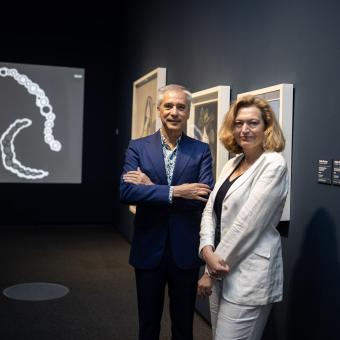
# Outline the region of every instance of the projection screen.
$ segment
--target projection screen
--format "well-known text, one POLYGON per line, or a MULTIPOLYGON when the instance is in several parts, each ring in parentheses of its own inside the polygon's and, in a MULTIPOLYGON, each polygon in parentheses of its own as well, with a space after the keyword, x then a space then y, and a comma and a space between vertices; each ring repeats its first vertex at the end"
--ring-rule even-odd
POLYGON ((0 182, 5 183, 81 183, 82 165, 83 106, 84 96, 84 83, 85 69, 75 68, 8 63, 0 62, 0 151, 1 155, 0 168, 0 182))

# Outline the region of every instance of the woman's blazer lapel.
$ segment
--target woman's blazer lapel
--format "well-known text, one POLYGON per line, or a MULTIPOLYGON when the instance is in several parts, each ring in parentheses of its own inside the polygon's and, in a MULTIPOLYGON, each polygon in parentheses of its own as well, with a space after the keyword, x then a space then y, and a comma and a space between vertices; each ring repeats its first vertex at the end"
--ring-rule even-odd
MULTIPOLYGON (((227 164, 224 169, 223 169, 215 186, 213 201, 214 201, 217 193, 219 189, 224 182, 231 174, 242 160, 244 156, 243 154, 240 154, 233 158, 231 163, 227 164)), ((238 178, 231 186, 228 191, 224 199, 225 199, 229 196, 237 189, 242 185, 243 185, 248 178, 254 174, 264 156, 264 152, 243 174, 243 175, 238 178)))
POLYGON ((264 156, 264 153, 262 153, 262 155, 245 171, 233 184, 228 191, 224 199, 228 198, 231 194, 246 182, 249 177, 253 176, 261 162, 264 156))
POLYGON ((213 195, 212 200, 214 203, 216 195, 219 189, 224 182, 231 174, 241 161, 243 157, 243 154, 239 154, 226 163, 219 176, 214 187, 214 190, 212 194, 213 195))

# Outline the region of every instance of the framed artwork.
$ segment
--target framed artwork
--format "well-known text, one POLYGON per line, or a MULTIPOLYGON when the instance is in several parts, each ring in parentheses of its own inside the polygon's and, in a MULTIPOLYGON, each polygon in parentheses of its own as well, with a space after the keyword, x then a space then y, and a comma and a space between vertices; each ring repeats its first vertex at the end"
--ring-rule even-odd
POLYGON ((158 130, 161 124, 157 114, 157 93, 159 88, 166 85, 166 68, 158 68, 133 82, 133 96, 132 119, 132 126, 131 135, 132 139, 143 137, 151 134, 158 130))
MULTIPOLYGON (((292 132, 293 110, 293 84, 280 84, 272 86, 240 94, 237 95, 237 99, 245 95, 250 94, 260 97, 268 101, 271 106, 282 129, 286 140, 286 145, 284 150, 282 153, 287 163, 288 168, 289 172, 289 177, 291 180, 291 164, 292 142, 292 132)), ((281 221, 290 221, 290 190, 289 190, 281 221)))
POLYGON ((228 159, 228 152, 218 139, 218 132, 223 121, 225 115, 229 108, 230 102, 230 86, 216 86, 193 94, 190 116, 187 125, 187 132, 188 136, 198 139, 209 144, 213 160, 213 171, 215 179, 217 178, 225 163, 228 159))
MULTIPOLYGON (((131 138, 134 139, 146 136, 154 133, 160 128, 161 124, 160 120, 157 114, 157 97, 158 89, 166 85, 166 68, 157 68, 133 82, 133 98, 132 115, 131 138)), ((132 213, 135 213, 137 207, 133 206, 128 207, 132 213)))

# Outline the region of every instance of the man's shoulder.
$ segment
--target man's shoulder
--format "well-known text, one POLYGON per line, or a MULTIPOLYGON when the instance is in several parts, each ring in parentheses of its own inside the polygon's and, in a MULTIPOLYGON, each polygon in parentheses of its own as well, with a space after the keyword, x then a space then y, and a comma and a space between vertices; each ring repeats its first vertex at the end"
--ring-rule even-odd
POLYGON ((155 138, 158 133, 158 132, 155 133, 147 136, 136 138, 131 139, 130 143, 135 144, 141 144, 150 142, 151 140, 155 138))
POLYGON ((187 135, 185 135, 185 139, 188 143, 192 143, 192 144, 197 146, 200 147, 205 148, 209 147, 209 144, 208 144, 197 139, 195 139, 187 135))

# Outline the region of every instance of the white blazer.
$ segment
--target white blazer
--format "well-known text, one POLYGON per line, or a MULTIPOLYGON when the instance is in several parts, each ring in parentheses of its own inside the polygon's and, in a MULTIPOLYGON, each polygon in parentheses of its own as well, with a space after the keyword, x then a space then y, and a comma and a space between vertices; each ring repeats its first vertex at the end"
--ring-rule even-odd
MULTIPOLYGON (((223 281, 223 297, 233 303, 245 305, 263 305, 282 300, 283 276, 283 271, 280 235, 276 228, 280 220, 288 190, 288 172, 286 163, 281 153, 265 151, 246 172, 235 181, 229 189, 222 204, 221 223, 221 240, 215 251, 219 255, 223 258, 230 267, 230 271, 223 281)), ((242 153, 226 163, 209 198, 202 216, 200 236, 200 242, 199 253, 207 245, 214 245, 214 240, 216 221, 216 216, 213 208, 216 195, 221 185, 232 172, 243 158, 242 153)))

